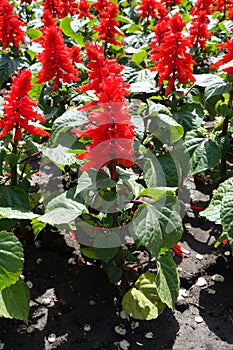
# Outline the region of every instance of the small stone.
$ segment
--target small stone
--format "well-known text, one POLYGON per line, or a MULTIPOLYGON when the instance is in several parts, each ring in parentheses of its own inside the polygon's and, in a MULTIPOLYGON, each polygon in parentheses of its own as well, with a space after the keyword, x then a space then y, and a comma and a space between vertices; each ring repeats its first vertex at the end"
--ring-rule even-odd
POLYGON ((197 286, 202 287, 208 284, 207 283, 207 282, 205 278, 203 277, 199 277, 196 283, 197 286))
POLYGON ((47 297, 48 298, 43 298, 41 302, 43 305, 49 305, 51 303, 51 299, 47 297))
POLYGON ((203 322, 203 318, 200 316, 196 316, 195 318, 195 322, 198 323, 202 323, 203 322))
POLYGON ((33 285, 34 284, 30 281, 27 281, 26 284, 29 289, 32 289, 33 285))
POLYGON ((5 344, 0 341, 0 350, 3 350, 5 346, 5 344))
POLYGON ((142 343, 138 342, 136 342, 137 345, 142 347, 144 345, 142 343))
POLYGON ((72 257, 68 259, 68 264, 74 265, 78 264, 77 263, 74 257, 72 257))
POLYGON ((131 324, 131 329, 133 330, 137 329, 140 325, 141 324, 137 321, 132 321, 131 324))
POLYGON ((37 248, 41 248, 42 244, 43 243, 39 240, 37 240, 36 242, 35 240, 35 245, 37 248))
POLYGON ((208 294, 212 295, 216 294, 216 291, 214 289, 208 288, 207 291, 208 294))
POLYGON ((212 276, 212 280, 216 282, 220 282, 223 283, 225 279, 224 278, 223 276, 219 274, 216 274, 212 276))
POLYGON ((33 332, 35 330, 34 326, 30 325, 32 326, 28 326, 26 329, 26 332, 29 334, 33 332))
POLYGON ((119 325, 121 326, 115 326, 115 328, 114 329, 117 334, 124 335, 126 334, 126 330, 123 326, 119 325))
POLYGON ((96 300, 92 299, 89 301, 89 305, 91 306, 95 306, 96 304, 96 300))
POLYGON ((25 276, 21 274, 20 277, 22 280, 25 280, 25 276))
POLYGON ((127 319, 128 317, 127 313, 123 310, 121 310, 120 315, 121 319, 127 319))
POLYGON ((150 339, 152 339, 154 336, 153 332, 148 332, 145 334, 145 338, 150 339))
POLYGON ((36 261, 37 264, 39 265, 42 261, 41 257, 40 259, 39 257, 36 261))
POLYGON ((84 331, 87 332, 91 331, 91 329, 92 329, 90 324, 85 324, 83 328, 84 331))
POLYGON ((190 223, 185 223, 184 225, 186 229, 191 229, 192 227, 190 223))
POLYGON ((56 335, 52 333, 48 336, 48 342, 50 343, 54 343, 56 340, 56 335))
POLYGON ((230 256, 231 254, 231 252, 229 251, 225 251, 224 254, 226 256, 230 256))
POLYGON ((130 344, 127 340, 123 339, 124 340, 120 341, 119 345, 121 349, 125 350, 129 350, 128 349, 130 345, 130 344))
POLYGON ((204 256, 203 258, 203 255, 199 254, 196 254, 196 259, 201 260, 203 260, 204 256))
POLYGON ((184 288, 180 288, 179 293, 177 300, 180 300, 184 298, 188 297, 188 291, 184 288))

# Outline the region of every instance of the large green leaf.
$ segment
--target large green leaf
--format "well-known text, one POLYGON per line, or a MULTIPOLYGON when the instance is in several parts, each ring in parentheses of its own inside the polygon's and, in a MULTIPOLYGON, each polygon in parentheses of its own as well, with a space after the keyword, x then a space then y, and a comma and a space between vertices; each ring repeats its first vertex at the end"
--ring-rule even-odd
POLYGON ((156 275, 150 272, 146 272, 140 276, 136 282, 134 287, 129 290, 124 296, 122 300, 122 305, 124 310, 132 317, 143 320, 149 320, 157 318, 160 313, 164 310, 165 304, 160 300, 157 289, 156 280, 156 275))
POLYGON ((177 200, 175 196, 163 196, 153 203, 139 205, 132 222, 132 226, 130 226, 130 230, 133 237, 141 242, 150 251, 153 256, 157 257, 159 253, 161 248, 169 249, 173 247, 179 240, 181 236, 182 232, 182 225, 181 218, 178 212, 177 200))
POLYGON ((177 267, 174 261, 170 252, 160 257, 157 262, 158 266, 158 271, 156 279, 156 282, 158 294, 162 302, 166 304, 169 308, 174 309, 175 304, 179 293, 179 285, 180 285, 177 267))
POLYGON ((195 79, 196 79, 195 83, 196 85, 201 87, 214 86, 216 84, 222 83, 223 84, 225 82, 224 79, 217 75, 213 74, 194 74, 195 79))
POLYGON ((200 128, 203 122, 204 116, 204 112, 202 107, 198 104, 194 103, 189 103, 191 104, 186 104, 181 107, 178 112, 174 112, 174 117, 176 121, 182 125, 185 131, 186 132, 190 130, 196 129, 200 128))
POLYGON ((156 104, 151 101, 148 101, 149 107, 149 109, 148 114, 146 119, 147 121, 147 128, 150 132, 152 134, 157 138, 163 143, 170 144, 174 143, 178 141, 182 138, 184 131, 183 127, 174 120, 166 110, 165 109, 165 113, 160 111, 158 113, 158 109, 156 105, 156 104))
POLYGON ((201 130, 194 130, 186 133, 185 141, 185 145, 190 156, 191 162, 190 175, 209 169, 217 165, 221 156, 221 149, 219 141, 213 134, 206 134, 206 132, 201 130))
POLYGON ((78 44, 82 46, 84 46, 84 39, 83 35, 79 32, 76 33, 75 30, 75 26, 72 26, 71 22, 75 21, 74 19, 69 17, 64 17, 60 23, 60 27, 63 33, 68 37, 72 39, 78 44))
POLYGON ((16 209, 24 211, 28 211, 30 208, 30 203, 28 194, 21 188, 16 186, 8 186, 0 185, 0 206, 3 207, 11 207, 12 209, 16 209))
POLYGON ((223 229, 223 232, 227 232, 228 236, 228 240, 229 238, 231 245, 233 242, 233 189, 231 186, 231 189, 227 192, 223 198, 222 203, 222 205, 220 211, 220 216, 223 229))
POLYGON ((50 201, 47 205, 45 209, 45 214, 39 217, 38 220, 44 222, 48 223, 54 226, 58 226, 63 224, 67 224, 71 222, 81 215, 84 210, 86 210, 86 206, 77 200, 73 197, 74 189, 65 192, 57 196, 50 201))
POLYGON ((28 289, 24 281, 23 282, 20 278, 16 283, 0 291, 0 317, 13 318, 27 322, 28 318, 29 308, 29 304, 30 298, 28 289))
POLYGON ((2 218, 13 219, 24 220, 28 220, 39 217, 38 216, 38 214, 35 214, 29 211, 25 211, 21 210, 13 209, 10 207, 0 207, 0 219, 2 218))
POLYGON ((222 95, 223 93, 231 91, 232 87, 233 86, 229 83, 223 82, 218 81, 220 82, 216 82, 213 84, 207 85, 207 87, 205 89, 205 96, 206 100, 207 100, 214 96, 222 95))
POLYGON ((24 259, 24 255, 22 246, 18 239, 11 233, 5 231, 1 231, 0 234, 0 290, 1 290, 13 284, 17 281, 19 277, 22 272, 24 259))
POLYGON ((7 55, 3 54, 1 54, 0 57, 0 83, 2 83, 8 79, 11 74, 15 72, 21 67, 23 67, 23 62, 16 58, 12 59, 7 55))

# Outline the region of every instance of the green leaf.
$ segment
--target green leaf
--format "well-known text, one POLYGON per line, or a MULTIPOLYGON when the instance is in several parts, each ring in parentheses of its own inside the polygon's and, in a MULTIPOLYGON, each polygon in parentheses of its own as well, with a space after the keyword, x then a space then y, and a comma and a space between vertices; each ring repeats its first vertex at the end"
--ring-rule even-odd
POLYGON ((176 142, 182 138, 184 131, 183 127, 167 114, 162 113, 158 113, 156 108, 156 104, 150 101, 148 101, 149 105, 149 110, 147 120, 147 127, 151 134, 152 134, 157 138, 158 138, 160 142, 168 144, 171 144, 176 142))
POLYGON ((140 66, 141 62, 145 61, 144 60, 147 56, 147 52, 144 50, 140 50, 139 52, 135 53, 132 55, 132 59, 131 60, 138 66, 140 66))
POLYGON ((145 132, 145 128, 143 120, 141 116, 137 114, 133 114, 131 120, 134 126, 134 129, 135 139, 139 141, 142 141, 144 137, 145 132))
POLYGON ((32 40, 36 39, 42 36, 42 35, 41 31, 35 28, 29 28, 26 33, 32 40))
POLYGON ((207 135, 203 132, 199 130, 193 130, 195 131, 190 131, 186 133, 185 141, 185 145, 190 155, 191 159, 191 164, 190 175, 209 169, 217 165, 221 156, 221 149, 217 139, 214 135, 207 135))
POLYGON ((16 283, 0 291, 0 317, 13 318, 27 322, 28 318, 29 310, 29 304, 30 298, 28 289, 24 281, 23 282, 20 278, 16 283))
POLYGON ((91 259, 99 259, 99 258, 96 253, 94 249, 95 248, 81 248, 81 254, 82 254, 87 257, 91 259))
POLYGON ((232 178, 227 182, 227 186, 225 194, 223 197, 220 210, 220 215, 221 223, 223 228, 223 232, 227 232, 228 238, 229 239, 231 244, 233 243, 233 178, 232 178))
POLYGON ((231 91, 232 87, 231 84, 224 82, 216 82, 213 84, 207 85, 207 87, 205 89, 205 99, 207 100, 214 96, 222 95, 224 93, 231 91))
POLYGON ((195 83, 196 85, 201 87, 214 86, 216 84, 220 84, 220 83, 224 84, 225 80, 217 75, 213 74, 194 74, 194 78, 196 79, 195 83))
POLYGON ((17 281, 19 277, 22 272, 24 259, 24 254, 22 246, 18 239, 11 233, 5 231, 1 231, 0 234, 0 290, 1 290, 13 284, 17 281))
POLYGON ((196 129, 200 128, 203 122, 204 117, 204 113, 203 109, 200 105, 193 103, 189 104, 186 104, 181 107, 178 112, 174 112, 174 117, 176 121, 182 125, 185 131, 186 132, 190 130, 196 129))
POLYGON ((74 20, 74 19, 69 17, 64 17, 60 23, 60 27, 63 33, 68 37, 72 39, 78 44, 82 46, 84 46, 84 39, 83 35, 79 32, 75 33, 75 31, 71 28, 73 28, 71 24, 74 20))
POLYGON ((149 250, 153 256, 157 257, 159 253, 162 248, 169 249, 173 247, 179 240, 182 234, 182 223, 181 218, 178 212, 179 209, 177 200, 175 196, 165 196, 160 198, 155 202, 151 204, 146 204, 140 205, 136 212, 132 222, 132 227, 130 227, 131 234, 134 238, 139 240, 149 250))
POLYGON ((170 252, 160 257, 157 262, 158 266, 158 273, 156 279, 156 283, 158 294, 162 302, 166 304, 170 308, 173 310, 179 293, 179 286, 180 286, 178 273, 176 264, 175 263, 170 252))
POLYGON ((3 218, 13 219, 24 220, 32 219, 38 217, 38 214, 35 214, 29 211, 25 211, 16 209, 12 209, 11 207, 0 207, 0 219, 3 218))
POLYGON ((31 222, 33 233, 35 236, 35 238, 37 238, 38 234, 43 230, 46 225, 46 223, 42 222, 39 221, 38 218, 35 218, 31 220, 31 222))
POLYGON ((142 320, 151 320, 157 318, 161 312, 165 309, 165 304, 160 300, 157 289, 156 280, 156 275, 150 272, 146 272, 140 276, 136 282, 134 287, 129 290, 124 296, 122 300, 122 304, 123 308, 129 315, 131 317, 142 320))
POLYGON ((0 83, 2 83, 8 79, 11 74, 15 72, 20 68, 22 68, 23 64, 20 60, 16 58, 12 59, 7 55, 3 54, 0 54, 0 83))
POLYGON ((57 196, 50 201, 47 205, 45 209, 45 214, 37 218, 39 221, 50 224, 54 226, 57 226, 70 223, 83 213, 84 210, 87 210, 85 205, 76 200, 72 195, 73 189, 70 190, 57 196))
POLYGON ((122 270, 114 264, 112 263, 110 264, 103 264, 103 267, 106 272, 107 272, 110 283, 116 284, 114 283, 116 283, 121 279, 122 275, 122 270))
POLYGON ((11 207, 12 209, 16 209, 24 211, 28 211, 30 208, 29 196, 28 195, 22 188, 15 186, 8 186, 0 185, 0 207, 11 207))

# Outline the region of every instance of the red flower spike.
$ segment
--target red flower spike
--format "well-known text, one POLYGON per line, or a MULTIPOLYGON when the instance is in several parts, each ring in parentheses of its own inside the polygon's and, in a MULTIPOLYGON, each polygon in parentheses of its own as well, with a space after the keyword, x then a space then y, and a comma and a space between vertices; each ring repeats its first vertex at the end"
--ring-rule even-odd
POLYGON ((91 4, 86 0, 80 0, 78 6, 78 11, 79 15, 78 18, 80 19, 84 17, 87 17, 91 19, 95 19, 94 18, 91 14, 90 11, 90 7, 94 5, 92 4, 91 4))
MULTIPOLYGON (((219 48, 222 49, 227 49, 227 53, 218 61, 210 66, 211 69, 215 69, 227 63, 232 61, 233 59, 233 40, 229 41, 226 42, 226 43, 218 45, 219 48)), ((233 75, 233 64, 232 67, 225 68, 222 70, 230 75, 233 75)))
POLYGON ((17 76, 12 78, 12 87, 10 92, 4 95, 5 104, 3 104, 4 110, 4 117, 0 121, 0 127, 2 130, 0 134, 0 138, 6 137, 10 130, 14 130, 14 140, 20 140, 22 136, 22 129, 23 129, 32 134, 44 136, 50 136, 50 134, 44 130, 37 126, 28 123, 37 120, 41 122, 45 122, 46 120, 36 112, 37 101, 31 99, 28 95, 28 93, 32 87, 31 81, 32 75, 29 70, 24 69, 24 70, 18 72, 17 76))
POLYGON ((207 13, 206 11, 201 11, 197 14, 199 15, 194 16, 191 22, 190 33, 190 37, 195 46, 196 46, 200 45, 204 50, 206 47, 206 43, 207 39, 211 37, 213 34, 208 31, 208 27, 207 24, 208 20, 207 13))
POLYGON ((48 10, 54 18, 59 17, 59 15, 61 11, 61 0, 44 0, 43 4, 44 8, 44 10, 48 10))
POLYGON ((63 18, 69 15, 74 16, 78 11, 79 6, 77 1, 72 0, 60 0, 61 2, 59 16, 59 18, 63 18))
POLYGON ((183 84, 187 84, 191 81, 196 81, 192 73, 192 65, 195 65, 196 63, 192 58, 191 54, 187 52, 187 49, 191 47, 192 45, 190 40, 182 35, 182 31, 185 25, 180 15, 175 14, 170 20, 166 27, 170 28, 162 38, 159 46, 152 46, 153 53, 150 58, 155 61, 155 67, 151 69, 157 71, 159 75, 158 85, 161 85, 166 79, 168 82, 168 86, 166 90, 166 96, 174 89, 175 82, 177 80, 183 84))
POLYGON ((86 47, 89 60, 88 67, 90 70, 88 74, 90 82, 81 88, 80 91, 94 90, 99 101, 90 103, 81 109, 90 109, 91 105, 95 107, 89 114, 89 120, 92 125, 87 130, 72 130, 80 138, 84 137, 90 139, 90 144, 87 145, 84 153, 78 155, 77 158, 81 160, 88 160, 88 162, 81 167, 81 171, 89 170, 91 168, 99 169, 114 160, 127 167, 134 165, 132 143, 134 135, 134 125, 130 122, 131 116, 129 113, 128 108, 124 101, 125 96, 129 95, 129 84, 125 83, 120 73, 124 67, 117 63, 115 59, 110 60, 105 58, 103 48, 99 47, 95 44, 86 44, 86 47))
POLYGON ((136 7, 136 11, 138 12, 138 16, 144 19, 151 17, 154 18, 160 18, 160 20, 168 14, 168 12, 169 12, 161 2, 157 0, 142 0, 141 5, 138 7, 136 7))
POLYGON ((38 79, 37 83, 41 83, 49 81, 54 79, 53 89, 57 88, 61 79, 64 83, 68 83, 70 84, 74 81, 79 81, 78 75, 80 72, 72 66, 72 59, 69 48, 67 48, 64 42, 60 28, 53 25, 48 27, 44 34, 44 39, 42 45, 44 49, 42 53, 38 55, 38 59, 42 64, 42 68, 38 74, 38 79))
POLYGON ((0 3, 0 44, 3 43, 2 50, 5 50, 12 42, 15 47, 19 47, 19 43, 24 41, 25 35, 25 34, 22 29, 26 25, 18 19, 19 16, 13 13, 13 6, 7 1, 9 0, 1 0, 0 3))

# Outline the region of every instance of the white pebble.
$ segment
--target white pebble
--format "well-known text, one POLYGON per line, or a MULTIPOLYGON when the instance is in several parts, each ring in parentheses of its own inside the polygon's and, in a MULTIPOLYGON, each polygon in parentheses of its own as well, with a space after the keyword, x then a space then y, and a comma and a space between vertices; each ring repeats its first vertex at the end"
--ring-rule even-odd
POLYGON ((189 229, 192 228, 192 227, 190 223, 186 223, 184 224, 185 228, 189 229))
POLYGON ((0 350, 3 350, 5 346, 5 344, 0 341, 0 350))
POLYGON ((124 335, 126 334, 126 329, 122 326, 115 326, 115 328, 114 329, 117 334, 124 335))
POLYGON ((37 264, 39 265, 42 261, 41 257, 40 259, 39 257, 36 261, 37 264))
POLYGON ((74 260, 76 259, 72 257, 68 259, 68 264, 76 265, 78 263, 74 260))
POLYGON ((35 326, 30 325, 32 326, 28 326, 26 329, 26 332, 29 333, 29 334, 33 332, 35 328, 33 327, 35 326))
POLYGON ((29 289, 32 289, 33 285, 34 284, 30 281, 27 281, 26 284, 29 289))
POLYGON ((154 336, 153 332, 148 332, 145 334, 145 338, 150 339, 152 339, 154 336))
POLYGON ((230 256, 231 254, 231 252, 229 251, 225 251, 224 254, 226 256, 230 256))
POLYGON ((91 331, 91 329, 92 329, 90 324, 85 324, 83 328, 83 330, 87 332, 91 331))
POLYGON ((96 300, 92 299, 89 301, 89 305, 91 306, 95 306, 96 304, 96 300))
POLYGON ((120 341, 119 345, 121 349, 125 350, 129 350, 128 349, 130 345, 130 344, 127 340, 123 339, 125 340, 120 341))
POLYGON ((128 317, 127 313, 123 310, 120 312, 120 315, 121 319, 127 319, 128 317))
POLYGON ((131 329, 134 330, 140 326, 140 323, 137 321, 132 321, 131 324, 131 329))
POLYGON ((188 297, 188 291, 186 289, 182 288, 180 288, 178 298, 178 300, 182 300, 184 298, 188 297))
POLYGON ((196 259, 201 260, 203 260, 204 256, 203 258, 203 255, 199 254, 196 254, 196 259))
POLYGON ((198 323, 202 323, 203 322, 203 318, 200 316, 196 316, 195 318, 195 322, 198 323))
POLYGON ((207 283, 207 282, 205 278, 203 277, 199 277, 196 283, 197 286, 202 287, 208 284, 207 283))
POLYGON ((25 276, 21 274, 20 277, 22 280, 25 280, 25 276))
POLYGON ((216 274, 212 276, 212 280, 216 282, 220 282, 223 283, 224 281, 225 280, 223 276, 218 274, 216 274))
POLYGON ((216 291, 214 289, 208 288, 210 289, 207 289, 208 294, 212 295, 216 294, 216 291))
POLYGON ((51 299, 47 297, 48 298, 43 298, 41 303, 44 305, 49 305, 51 303, 51 299))
POLYGON ((41 248, 42 244, 43 243, 39 240, 37 241, 35 241, 35 245, 37 248, 41 248))
POLYGON ((50 343, 54 343, 56 340, 56 335, 52 333, 48 336, 48 342, 50 343))

